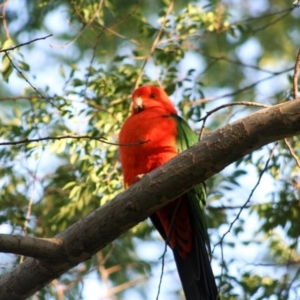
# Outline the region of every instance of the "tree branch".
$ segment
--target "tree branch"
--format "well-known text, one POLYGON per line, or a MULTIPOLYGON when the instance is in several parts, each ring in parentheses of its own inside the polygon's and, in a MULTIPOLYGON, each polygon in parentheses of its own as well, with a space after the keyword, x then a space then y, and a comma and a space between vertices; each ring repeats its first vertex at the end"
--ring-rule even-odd
MULTIPOLYGON (((85 139, 89 139, 94 140, 110 145, 114 145, 121 146, 122 144, 112 142, 108 142, 105 137, 94 137, 87 135, 67 135, 63 136, 53 136, 43 137, 32 139, 30 139, 26 138, 18 141, 0 142, 0 146, 15 145, 21 145, 30 143, 35 142, 48 141, 52 140, 73 139, 78 139, 76 140, 85 139)), ((136 143, 132 144, 125 144, 122 146, 133 146, 143 144, 149 142, 147 141, 143 141, 141 140, 136 143)))
POLYGON ((12 271, 3 276, 0 280, 0 299, 18 300, 27 298, 69 269, 88 259, 97 252, 132 227, 145 219, 154 212, 187 191, 192 187, 219 172, 233 162, 269 143, 300 133, 300 100, 294 100, 261 110, 217 130, 192 147, 182 153, 164 165, 147 174, 138 182, 106 204, 94 211, 85 218, 74 224, 56 236, 62 243, 61 248, 64 252, 59 259, 52 262, 29 258, 19 265, 12 271))

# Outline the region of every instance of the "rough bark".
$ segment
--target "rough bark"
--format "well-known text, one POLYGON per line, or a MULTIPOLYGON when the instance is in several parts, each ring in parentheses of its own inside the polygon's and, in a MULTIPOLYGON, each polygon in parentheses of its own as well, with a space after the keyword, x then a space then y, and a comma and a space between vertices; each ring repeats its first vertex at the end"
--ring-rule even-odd
MULTIPOLYGON (((140 181, 116 197, 110 202, 96 210, 80 221, 74 224, 58 235, 52 241, 55 245, 53 254, 42 255, 43 260, 30 258, 0 279, 0 299, 6 300, 24 299, 30 296, 54 279, 74 266, 87 259, 132 227, 145 219, 156 210, 166 204, 198 183, 203 181, 217 173, 233 162, 267 144, 287 137, 296 135, 300 133, 300 100, 295 100, 261 110, 222 128, 205 137, 202 141, 176 157, 166 164, 144 176, 140 181)), ((34 250, 34 247, 39 247, 39 242, 33 243, 32 255, 41 258, 41 251, 34 250)), ((10 247, 6 244, 6 249, 0 245, 0 249, 8 251, 10 247)), ((22 253, 30 256, 28 249, 22 253)), ((21 247, 15 252, 21 254, 21 247)), ((11 253, 15 248, 11 246, 11 253)))

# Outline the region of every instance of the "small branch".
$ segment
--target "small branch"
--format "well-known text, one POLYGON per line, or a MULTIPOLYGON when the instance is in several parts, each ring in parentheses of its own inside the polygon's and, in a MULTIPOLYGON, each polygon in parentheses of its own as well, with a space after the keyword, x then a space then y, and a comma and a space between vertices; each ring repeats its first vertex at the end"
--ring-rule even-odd
POLYGON ((26 144, 33 142, 36 142, 52 140, 56 140, 69 139, 67 138, 74 139, 78 139, 76 140, 83 139, 87 139, 96 140, 103 143, 110 145, 123 146, 131 146, 140 145, 149 142, 149 140, 143 141, 143 140, 136 143, 126 144, 122 144, 110 142, 106 141, 105 138, 101 137, 97 138, 98 137, 92 137, 87 135, 79 136, 65 135, 67 136, 52 137, 50 136, 41 138, 31 139, 26 139, 28 138, 19 141, 9 142, 1 142, 0 145, 1 146, 13 145, 26 144))
POLYGON ((280 72, 273 73, 272 75, 265 77, 253 83, 239 89, 233 92, 228 93, 218 96, 214 97, 204 98, 198 99, 190 103, 189 105, 193 106, 194 105, 205 103, 212 101, 218 100, 223 98, 235 96, 248 90, 258 85, 263 82, 267 81, 273 78, 282 74, 290 71, 294 69, 293 68, 289 68, 280 72))
POLYGON ((300 60, 300 48, 299 48, 296 61, 294 68, 293 81, 293 95, 294 99, 297 99, 298 97, 298 84, 299 76, 300 60))
POLYGON ((163 32, 164 27, 167 20, 168 15, 170 14, 172 10, 174 5, 174 1, 171 1, 165 15, 161 25, 156 36, 154 41, 151 47, 150 51, 144 61, 141 69, 136 82, 135 87, 136 89, 139 85, 144 72, 144 69, 148 61, 148 60, 155 50, 158 44, 160 39, 163 32))
POLYGON ((300 169, 300 162, 297 156, 294 152, 290 144, 286 138, 285 137, 284 142, 288 149, 291 155, 294 159, 299 169, 300 169))
MULTIPOLYGON (((50 47, 55 48, 63 48, 77 41, 78 38, 83 34, 85 30, 89 28, 94 21, 99 15, 99 13, 103 5, 104 0, 100 0, 97 8, 95 12, 91 18, 88 22, 85 22, 84 18, 82 16, 81 20, 84 24, 85 23, 84 27, 79 31, 75 38, 63 45, 62 46, 58 45, 50 45, 50 47)), ((69 19, 69 26, 71 22, 69 19)), ((79 16, 80 16, 79 12, 78 15, 79 16)), ((75 9, 76 11, 76 6, 75 9)))
POLYGON ((138 284, 139 283, 145 281, 147 277, 145 276, 138 278, 137 279, 126 282, 115 287, 112 287, 109 291, 108 295, 105 295, 109 297, 110 297, 117 293, 118 293, 138 284))
POLYGON ((165 256, 167 252, 168 248, 168 244, 166 240, 165 245, 164 251, 161 257, 162 261, 161 268, 161 272, 159 280, 158 290, 157 291, 156 300, 159 300, 160 291, 161 289, 163 276, 164 272, 165 262, 165 256))
POLYGON ((63 246, 63 241, 57 238, 45 239, 26 236, 4 234, 0 234, 0 252, 7 253, 12 253, 32 257, 41 260, 46 261, 50 261, 55 262, 63 260, 61 259, 66 259, 67 255, 63 246))
MULTIPOLYGON (((85 26, 83 30, 77 35, 74 41, 82 34, 84 30, 90 26, 94 20, 99 14, 99 13, 102 8, 104 1, 105 0, 100 0, 99 3, 98 7, 94 15, 85 26)), ((99 44, 99 39, 102 34, 104 31, 103 29, 97 36, 96 42, 92 48, 93 53, 90 60, 89 67, 92 67, 94 61, 96 57, 96 50, 99 44)), ((85 83, 84 91, 83 92, 83 99, 84 103, 86 101, 88 85, 91 74, 88 72, 86 76, 85 83)))
POLYGON ((38 97, 35 95, 27 96, 29 95, 20 95, 18 96, 8 96, 0 97, 0 101, 11 101, 24 100, 22 99, 28 100, 32 100, 38 97))
MULTIPOLYGON (((293 81, 293 95, 294 99, 297 99, 298 97, 298 85, 299 77, 300 59, 300 48, 299 48, 296 61, 294 68, 293 81)), ((286 138, 285 137, 284 142, 288 149, 291 155, 294 159, 299 169, 300 169, 300 162, 297 156, 294 152, 291 146, 286 138)))
POLYGON ((280 21, 286 17, 290 15, 290 13, 294 8, 295 7, 291 7, 278 13, 282 13, 282 15, 277 18, 276 18, 272 21, 267 23, 267 24, 252 30, 252 34, 256 34, 256 33, 265 29, 271 26, 272 26, 280 21))
POLYGON ((229 210, 234 210, 244 208, 249 208, 254 206, 256 205, 252 205, 248 204, 248 205, 244 206, 246 205, 229 206, 208 206, 207 205, 206 210, 210 211, 229 210))
POLYGON ((98 269, 104 286, 106 291, 106 295, 109 292, 110 288, 109 275, 106 268, 105 267, 105 262, 107 262, 103 259, 103 255, 101 251, 98 251, 96 255, 98 262, 98 269))
POLYGON ((55 288, 57 292, 57 300, 63 300, 65 299, 64 294, 64 289, 62 283, 61 285, 57 279, 56 279, 52 281, 52 284, 55 288))
POLYGON ((17 45, 9 48, 3 49, 0 50, 0 53, 3 52, 11 51, 15 49, 23 46, 28 45, 39 40, 44 40, 51 36, 53 36, 53 34, 50 34, 44 37, 38 38, 37 38, 33 40, 20 44, 17 45))
POLYGON ((247 266, 251 266, 258 267, 256 266, 269 267, 277 267, 275 266, 284 267, 291 266, 300 264, 300 261, 296 260, 297 261, 289 261, 285 263, 276 263, 278 262, 274 263, 248 263, 244 265, 247 266))
POLYGON ((44 96, 36 87, 32 85, 23 73, 24 72, 21 72, 13 62, 9 55, 7 51, 5 51, 5 54, 8 59, 13 67, 26 82, 35 90, 37 94, 38 94, 45 100, 51 104, 59 110, 61 109, 59 108, 51 101, 49 97, 44 96))
POLYGON ((206 115, 198 120, 198 122, 203 121, 202 127, 201 127, 199 135, 199 140, 203 139, 202 138, 203 133, 206 121, 209 116, 215 112, 216 112, 221 109, 232 106, 241 105, 259 107, 261 107, 266 108, 271 106, 263 104, 258 103, 243 101, 240 102, 228 103, 215 108, 213 110, 206 112, 206 115))
POLYGON ((114 35, 120 38, 128 41, 140 47, 146 47, 146 45, 145 45, 139 41, 130 37, 125 36, 114 30, 113 27, 120 26, 122 26, 122 23, 127 20, 135 14, 140 6, 141 2, 140 0, 136 1, 138 2, 136 6, 126 15, 120 19, 113 23, 108 26, 102 26, 101 24, 97 24, 99 28, 99 29, 96 26, 98 32, 99 30, 100 29, 102 31, 106 30, 108 32, 112 34, 108 36, 110 37, 114 35))
POLYGON ((11 39, 9 31, 7 24, 6 13, 6 8, 8 7, 6 7, 10 1, 11 0, 6 0, 4 3, 0 4, 0 7, 2 7, 2 14, 1 18, 3 19, 2 24, 3 22, 3 28, 7 39, 11 39))

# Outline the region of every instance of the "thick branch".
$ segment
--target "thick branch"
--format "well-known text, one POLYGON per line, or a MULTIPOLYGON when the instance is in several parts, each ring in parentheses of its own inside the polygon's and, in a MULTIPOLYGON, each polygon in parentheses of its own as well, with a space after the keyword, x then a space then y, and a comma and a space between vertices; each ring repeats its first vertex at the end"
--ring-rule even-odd
POLYGON ((63 251, 62 244, 62 240, 54 238, 52 239, 44 239, 27 236, 0 234, 0 252, 7 253, 12 253, 27 256, 33 257, 42 260, 52 260, 50 261, 60 260, 64 257, 66 259, 64 256, 65 252, 63 251))
POLYGON ((271 142, 299 134, 300 130, 300 100, 295 100, 261 110, 224 127, 205 137, 202 141, 176 157, 166 164, 144 176, 141 180, 106 204, 93 212, 85 218, 71 226, 55 237, 61 240, 64 254, 61 258, 51 263, 30 258, 0 279, 0 299, 24 299, 33 294, 59 275, 81 262, 87 259, 132 227, 145 219, 156 210, 185 192, 198 183, 203 181, 217 173, 233 162, 241 158, 245 155, 271 142))

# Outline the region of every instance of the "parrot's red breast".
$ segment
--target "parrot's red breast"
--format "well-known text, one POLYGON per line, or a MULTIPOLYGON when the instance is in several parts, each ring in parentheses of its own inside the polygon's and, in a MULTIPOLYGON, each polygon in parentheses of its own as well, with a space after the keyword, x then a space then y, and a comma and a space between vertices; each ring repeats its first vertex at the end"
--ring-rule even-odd
POLYGON ((120 133, 119 140, 120 144, 125 146, 120 146, 120 157, 122 165, 125 186, 131 185, 137 181, 136 175, 145 174, 161 165, 173 157, 178 153, 175 146, 176 142, 175 140, 177 132, 176 124, 173 119, 168 116, 171 114, 177 114, 176 110, 164 91, 158 88, 151 86, 144 86, 135 90, 132 96, 132 113, 123 125, 120 133))
MULTIPOLYGON (((175 108, 164 91, 156 87, 150 86, 144 86, 134 91, 132 98, 132 113, 124 124, 120 133, 119 140, 121 145, 132 144, 129 146, 120 146, 120 157, 122 165, 125 186, 130 186, 138 180, 137 176, 151 171, 165 163, 178 154, 178 150, 176 146, 177 124, 170 115, 178 113, 175 108)), ((168 243, 173 248, 177 245, 182 257, 186 257, 186 252, 190 250, 192 242, 190 224, 188 216, 186 203, 182 199, 178 199, 157 212, 156 213, 164 229, 165 233, 168 237, 168 243), (171 218, 176 209, 178 212, 176 218, 171 218)))

